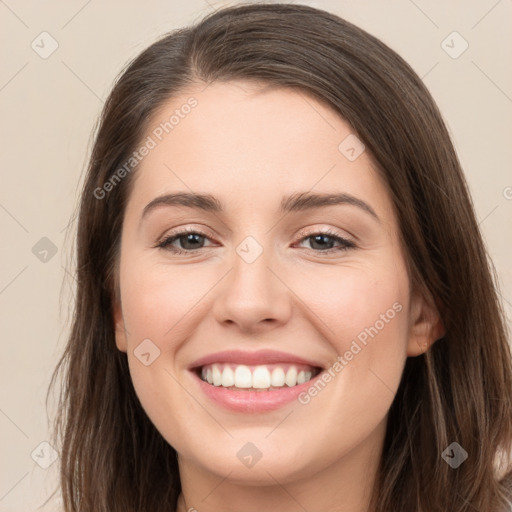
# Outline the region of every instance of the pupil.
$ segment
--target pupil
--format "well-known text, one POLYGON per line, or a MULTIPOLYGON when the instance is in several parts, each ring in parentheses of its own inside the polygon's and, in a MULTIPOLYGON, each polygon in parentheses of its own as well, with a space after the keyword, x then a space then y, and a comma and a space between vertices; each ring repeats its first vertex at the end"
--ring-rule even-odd
POLYGON ((185 247, 183 248, 197 248, 197 245, 194 246, 194 242, 197 243, 198 241, 198 237, 201 237, 202 235, 192 233, 185 236, 185 247), (186 247, 187 245, 187 243, 192 243, 192 247, 186 247))
MULTIPOLYGON (((314 246, 315 243, 320 242, 325 242, 325 240, 331 238, 327 235, 317 235, 313 237, 313 242, 312 246, 314 246)), ((320 249, 325 249, 326 247, 325 243, 324 244, 320 243, 320 249)), ((327 244, 327 245, 331 246, 333 242, 331 240, 330 244, 328 241, 327 244)), ((332 247, 327 247, 330 248, 332 247)))

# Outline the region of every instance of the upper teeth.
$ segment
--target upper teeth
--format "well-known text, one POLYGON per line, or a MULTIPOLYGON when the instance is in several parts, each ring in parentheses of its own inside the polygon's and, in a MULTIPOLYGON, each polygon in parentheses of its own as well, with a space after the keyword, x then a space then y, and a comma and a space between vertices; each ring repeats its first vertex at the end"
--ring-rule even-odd
POLYGON ((286 385, 290 387, 309 381, 313 377, 314 369, 310 367, 302 367, 294 365, 285 366, 273 365, 263 365, 252 367, 244 365, 214 364, 204 366, 201 371, 202 379, 215 386, 242 388, 269 389, 286 385))

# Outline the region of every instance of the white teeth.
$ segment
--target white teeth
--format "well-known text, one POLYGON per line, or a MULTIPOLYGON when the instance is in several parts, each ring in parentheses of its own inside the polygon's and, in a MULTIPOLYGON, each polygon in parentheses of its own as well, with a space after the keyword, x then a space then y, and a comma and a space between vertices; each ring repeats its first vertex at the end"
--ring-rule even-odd
POLYGON ((234 374, 235 387, 240 388, 248 388, 252 387, 252 376, 250 368, 244 365, 240 365, 236 367, 234 374))
POLYGON ((252 375, 252 387, 260 389, 269 388, 271 384, 271 378, 270 373, 265 366, 257 366, 254 371, 252 375))
POLYGON ((220 370, 218 366, 219 365, 214 364, 212 368, 212 373, 213 385, 217 386, 221 386, 222 376, 220 370))
POLYGON ((231 388, 269 390, 286 386, 291 387, 308 382, 312 378, 314 371, 303 367, 298 370, 296 366, 292 365, 283 367, 272 365, 270 370, 266 365, 261 365, 254 367, 250 367, 246 365, 234 365, 218 363, 203 367, 201 371, 202 379, 210 384, 219 387, 231 388))
POLYGON ((297 383, 297 370, 295 367, 291 366, 286 373, 285 382, 289 387, 295 386, 297 383))
POLYGON ((285 382, 285 374, 283 369, 278 367, 279 368, 276 368, 272 371, 271 382, 272 387, 280 387, 284 386, 285 382))
POLYGON ((232 369, 228 366, 226 366, 223 371, 222 376, 222 381, 221 383, 223 387, 230 387, 235 385, 234 373, 232 369))

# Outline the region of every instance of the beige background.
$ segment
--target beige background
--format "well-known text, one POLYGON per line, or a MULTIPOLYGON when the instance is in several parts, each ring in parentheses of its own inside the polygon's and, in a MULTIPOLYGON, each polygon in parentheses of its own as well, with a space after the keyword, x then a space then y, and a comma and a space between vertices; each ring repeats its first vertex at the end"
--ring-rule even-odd
MULTIPOLYGON (((42 443, 48 439, 48 416, 43 402, 50 377, 67 336, 68 307, 74 284, 69 266, 74 223, 70 223, 88 151, 93 126, 114 79, 126 62, 168 30, 197 21, 201 16, 226 3, 209 0, 158 0, 114 2, 110 0, 34 1, 0 0, 1 67, 0 74, 1 163, 0 222, 2 237, 0 275, 0 304, 2 349, 0 399, 0 512, 36 511, 53 489, 58 463, 42 468, 51 461, 51 449, 42 443), (32 41, 40 53, 51 49, 51 38, 39 35, 46 30, 58 44, 56 51, 44 60, 31 46, 32 41), (40 238, 47 237, 57 252, 43 253, 50 246, 40 238)), ((510 321, 512 314, 512 276, 510 258, 512 246, 512 66, 512 2, 508 0, 437 1, 415 0, 318 1, 304 3, 330 10, 374 34, 405 58, 423 79, 442 110, 469 181, 482 231, 498 272, 504 304, 510 321), (457 58, 450 57, 441 44, 455 30, 470 46, 457 58)), ((460 51, 465 41, 452 34, 444 44, 451 53, 460 51)), ((60 510, 57 499, 41 510, 60 510)))

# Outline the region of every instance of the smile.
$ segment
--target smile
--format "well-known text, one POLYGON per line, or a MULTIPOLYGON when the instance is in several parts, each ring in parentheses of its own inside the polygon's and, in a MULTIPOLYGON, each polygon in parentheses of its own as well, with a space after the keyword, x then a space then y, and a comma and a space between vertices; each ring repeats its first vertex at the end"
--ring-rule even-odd
POLYGON ((278 409, 295 402, 300 394, 317 380, 325 369, 320 361, 311 360, 293 354, 271 350, 261 350, 254 352, 238 350, 228 350, 207 355, 191 363, 188 368, 193 379, 193 384, 204 397, 215 405, 233 412, 244 413, 262 413, 278 409))
POLYGON ((223 363, 221 364, 212 364, 203 366, 200 370, 201 379, 211 385, 228 389, 269 391, 285 387, 293 387, 309 381, 320 372, 321 369, 306 365, 296 365, 272 364, 252 366, 223 363))

